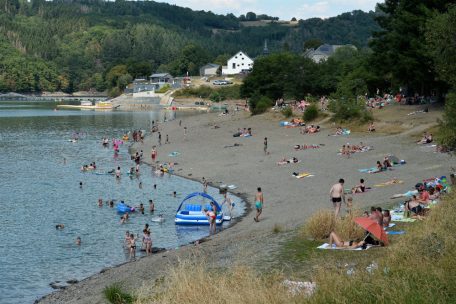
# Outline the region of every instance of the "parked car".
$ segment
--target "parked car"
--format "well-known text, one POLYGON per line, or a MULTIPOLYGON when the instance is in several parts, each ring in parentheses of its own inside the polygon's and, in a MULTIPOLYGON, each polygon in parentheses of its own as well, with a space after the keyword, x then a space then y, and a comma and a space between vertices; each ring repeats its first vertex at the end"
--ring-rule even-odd
POLYGON ((213 85, 225 85, 228 83, 224 80, 215 80, 214 82, 213 80, 213 85))

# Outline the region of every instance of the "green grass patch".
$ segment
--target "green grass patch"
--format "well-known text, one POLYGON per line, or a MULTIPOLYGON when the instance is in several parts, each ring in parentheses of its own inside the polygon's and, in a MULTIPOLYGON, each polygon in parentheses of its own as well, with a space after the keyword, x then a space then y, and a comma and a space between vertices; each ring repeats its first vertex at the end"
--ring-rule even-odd
POLYGON ((123 291, 120 285, 121 284, 116 283, 105 287, 103 291, 105 297, 110 303, 115 304, 128 304, 133 303, 135 299, 134 298, 133 296, 123 291))

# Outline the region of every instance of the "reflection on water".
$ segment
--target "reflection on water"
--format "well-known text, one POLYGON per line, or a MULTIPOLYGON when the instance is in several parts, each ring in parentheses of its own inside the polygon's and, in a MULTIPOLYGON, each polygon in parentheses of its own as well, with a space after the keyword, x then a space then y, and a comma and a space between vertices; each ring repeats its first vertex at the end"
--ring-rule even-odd
MULTIPOLYGON (((125 172, 132 166, 127 144, 121 145, 118 157, 114 159, 112 148, 102 148, 101 137, 119 137, 128 130, 140 129, 147 130, 153 121, 163 120, 164 112, 104 112, 82 111, 55 111, 47 106, 33 107, 16 107, 5 110, 0 107, 0 209, 2 228, 0 239, 2 250, 0 254, 0 303, 31 303, 36 298, 52 291, 49 282, 84 278, 106 267, 124 262, 126 258, 122 246, 126 229, 140 236, 145 223, 149 223, 152 230, 153 246, 171 248, 185 244, 208 234, 208 227, 190 228, 174 226, 174 215, 180 202, 188 193, 201 190, 199 183, 168 175, 156 177, 151 167, 141 165, 141 175, 137 178, 126 177, 125 172), (128 224, 120 225, 120 215, 106 205, 98 208, 97 198, 122 200, 135 207, 142 202, 146 209, 145 215, 133 214, 128 224), (113 176, 79 172, 81 165, 95 161, 100 170, 108 170, 120 165, 124 173, 119 182, 113 176), (84 133, 83 139, 75 143, 67 141, 76 132, 84 133), (154 216, 147 211, 149 199, 153 199, 157 208, 154 216), (162 223, 151 222, 151 218, 162 213, 166 220, 162 223), (82 238, 82 246, 75 246, 75 240, 78 235, 82 238), (54 229, 57 223, 64 223, 66 227, 62 230, 54 229), (173 190, 178 192, 177 199, 172 196, 173 190), (142 190, 138 187, 142 181, 142 190), (79 187, 80 180, 84 186, 79 187)), ((218 189, 210 189, 209 193, 221 201, 218 189)), ((166 113, 168 120, 173 113, 166 113)), ((149 151, 144 151, 144 155, 149 155, 149 151)))

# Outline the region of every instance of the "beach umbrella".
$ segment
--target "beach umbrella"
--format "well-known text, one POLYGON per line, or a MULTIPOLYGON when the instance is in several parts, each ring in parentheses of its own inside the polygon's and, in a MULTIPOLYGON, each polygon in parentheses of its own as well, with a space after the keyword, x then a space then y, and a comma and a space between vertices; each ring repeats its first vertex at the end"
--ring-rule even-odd
POLYGON ((354 222, 361 226, 364 229, 370 233, 375 237, 381 241, 386 245, 388 244, 388 238, 384 229, 375 221, 371 219, 364 217, 354 218, 354 222))

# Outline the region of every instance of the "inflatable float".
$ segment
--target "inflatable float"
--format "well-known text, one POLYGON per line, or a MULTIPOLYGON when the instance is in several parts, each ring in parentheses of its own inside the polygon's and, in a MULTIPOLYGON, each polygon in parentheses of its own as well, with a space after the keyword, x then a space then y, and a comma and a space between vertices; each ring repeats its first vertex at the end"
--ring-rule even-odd
POLYGON ((116 207, 117 211, 120 213, 128 213, 136 211, 134 207, 131 207, 127 205, 123 202, 119 203, 116 207))
POLYGON ((224 220, 224 216, 220 205, 216 202, 214 198, 207 194, 202 192, 195 192, 190 194, 182 201, 177 210, 175 218, 175 225, 210 225, 206 215, 203 213, 203 209, 211 210, 210 201, 214 203, 217 209, 216 221, 216 225, 221 225, 224 220), (208 199, 210 202, 205 203, 197 204, 191 204, 187 203, 188 200, 195 197, 202 197, 208 199))

